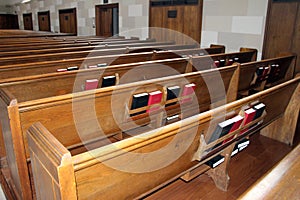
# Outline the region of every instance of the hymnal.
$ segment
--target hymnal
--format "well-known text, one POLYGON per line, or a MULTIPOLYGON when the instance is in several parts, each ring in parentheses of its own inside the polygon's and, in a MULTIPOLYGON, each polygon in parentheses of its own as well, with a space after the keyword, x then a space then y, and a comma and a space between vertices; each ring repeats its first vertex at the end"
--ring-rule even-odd
MULTIPOLYGON (((147 93, 141 93, 133 95, 132 99, 131 110, 147 106, 149 97, 149 94, 147 93)), ((143 113, 147 112, 146 111, 142 111, 131 115, 132 116, 143 113)))
MULTIPOLYGON (((190 83, 190 84, 185 85, 182 93, 182 97, 185 97, 193 94, 196 86, 194 83, 190 83)), ((181 102, 182 103, 187 103, 192 101, 192 97, 187 97, 189 98, 182 99, 181 102)))
POLYGON ((264 105, 266 104, 260 103, 253 106, 253 107, 256 111, 254 118, 255 119, 256 119, 262 116, 262 115, 264 111, 266 106, 264 105))
POLYGON ((167 117, 166 120, 169 121, 176 119, 180 118, 179 117, 179 115, 172 115, 174 116, 167 117))
MULTIPOLYGON (((231 119, 229 119, 225 121, 218 124, 215 130, 211 136, 208 142, 208 144, 218 139, 219 138, 223 137, 224 135, 228 134, 232 127, 234 123, 235 122, 231 119)), ((212 148, 208 150, 211 150, 221 145, 223 143, 219 143, 217 144, 212 148)))
MULTIPOLYGON (((257 111, 252 108, 248 109, 244 111, 245 114, 244 125, 246 125, 252 121, 253 121, 254 118, 256 113, 256 112, 257 111)), ((248 130, 249 129, 246 129, 242 131, 241 134, 242 134, 248 130)))
POLYGON ((92 65, 88 66, 88 70, 89 69, 97 68, 97 65, 92 65))
POLYGON ((220 66, 220 62, 217 60, 218 61, 214 61, 214 66, 218 68, 220 66))
MULTIPOLYGON (((150 92, 149 95, 148 106, 155 104, 157 104, 161 102, 162 98, 162 92, 158 90, 159 91, 150 92)), ((157 107, 153 107, 147 110, 147 112, 151 112, 155 111, 159 109, 158 105, 157 107)))
POLYGON ((116 83, 116 76, 106 76, 102 78, 102 83, 101 87, 105 87, 114 86, 116 83))
POLYGON ((221 59, 220 61, 219 59, 219 67, 224 67, 225 65, 225 61, 226 63, 225 59, 221 59))
POLYGON ((179 86, 174 86, 170 87, 167 87, 167 100, 169 100, 177 98, 179 96, 180 88, 179 86))
POLYGON ((233 58, 234 62, 239 62, 239 58, 238 57, 234 57, 236 58, 233 58))
POLYGON ((225 159, 224 156, 220 155, 218 155, 216 156, 205 163, 207 165, 212 168, 214 168, 218 166, 219 165, 224 162, 225 159))
POLYGON ((107 63, 101 63, 97 64, 97 67, 106 67, 107 65, 107 63))
POLYGON ((245 138, 243 139, 236 144, 238 145, 236 145, 238 149, 243 148, 246 146, 248 146, 250 144, 250 140, 245 138))
POLYGON ((68 71, 78 70, 79 69, 78 66, 71 66, 73 67, 68 67, 67 70, 68 71))
MULTIPOLYGON (((238 129, 240 126, 244 118, 242 116, 238 115, 230 119, 234 122, 234 123, 231 128, 229 132, 230 133, 238 129)), ((233 136, 229 138, 225 140, 224 140, 223 144, 233 139, 235 137, 233 136)))
POLYGON ((228 59, 227 65, 229 66, 233 64, 234 62, 234 60, 232 59, 228 59))
POLYGON ((238 148, 234 148, 231 154, 231 158, 232 157, 238 153, 239 151, 239 149, 238 148))
POLYGON ((86 80, 85 85, 85 90, 89 90, 96 89, 98 86, 98 79, 89 79, 91 80, 86 80))
POLYGON ((58 69, 55 71, 60 72, 66 72, 68 70, 65 68, 60 68, 62 69, 58 69))

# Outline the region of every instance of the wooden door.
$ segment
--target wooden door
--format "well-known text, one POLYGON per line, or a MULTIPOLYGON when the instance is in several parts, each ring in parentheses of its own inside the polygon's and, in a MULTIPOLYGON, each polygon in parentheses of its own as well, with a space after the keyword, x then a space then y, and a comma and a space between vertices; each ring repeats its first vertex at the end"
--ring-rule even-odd
POLYGON ((73 33, 77 35, 77 23, 76 8, 72 8, 72 9, 59 10, 59 14, 60 32, 63 33, 73 33))
POLYGON ((32 14, 33 13, 26 13, 28 14, 23 14, 24 29, 27 30, 33 30, 32 14))
MULTIPOLYGON (((287 52, 291 52, 296 53, 299 57, 300 53, 300 0, 292 0, 288 1, 284 0, 269 0, 269 4, 267 16, 263 49, 263 59, 267 58, 271 58, 277 56, 282 53, 287 52)), ((300 73, 300 59, 297 59, 296 69, 295 73, 300 73)))
POLYGON ((118 34, 118 12, 119 6, 117 2, 116 4, 98 5, 96 7, 96 35, 99 36, 110 37, 116 34, 118 34))
POLYGON ((150 38, 154 38, 159 41, 168 41, 173 40, 180 44, 186 44, 195 41, 199 44, 201 39, 202 14, 203 0, 190 0, 180 1, 150 0, 150 10, 149 25, 151 28, 149 32, 150 38), (170 31, 166 31, 169 29, 170 31))
POLYGON ((39 30, 42 31, 49 31, 49 32, 51 31, 50 20, 50 12, 48 11, 44 11, 46 12, 38 12, 38 16, 39 30))

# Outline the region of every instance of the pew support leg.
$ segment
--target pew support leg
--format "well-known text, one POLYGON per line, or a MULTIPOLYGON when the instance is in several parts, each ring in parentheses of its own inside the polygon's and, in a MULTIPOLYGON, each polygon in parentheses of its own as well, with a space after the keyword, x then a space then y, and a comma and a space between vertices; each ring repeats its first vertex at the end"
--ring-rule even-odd
POLYGON ((230 178, 228 174, 228 170, 231 157, 231 154, 234 148, 234 144, 233 144, 229 146, 223 151, 223 154, 225 158, 224 162, 215 168, 208 171, 207 172, 208 176, 210 176, 213 180, 217 188, 218 188, 223 191, 227 191, 229 186, 230 180, 230 178))

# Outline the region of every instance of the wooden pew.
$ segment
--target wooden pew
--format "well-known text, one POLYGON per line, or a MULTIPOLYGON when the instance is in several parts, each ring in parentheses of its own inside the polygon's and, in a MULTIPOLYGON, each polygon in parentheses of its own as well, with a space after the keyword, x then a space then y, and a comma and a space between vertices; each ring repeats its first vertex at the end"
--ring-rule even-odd
MULTIPOLYGON (((31 159, 37 199, 51 198, 66 199, 97 199, 101 198, 118 199, 127 199, 140 198, 149 193, 154 191, 195 168, 200 166, 218 154, 224 154, 225 162, 210 171, 217 185, 224 187, 228 186, 229 178, 227 172, 227 168, 235 142, 271 124, 276 118, 297 117, 299 110, 299 103, 297 112, 285 112, 289 105, 299 101, 299 95, 295 98, 294 93, 299 93, 299 85, 300 77, 291 80, 274 87, 214 109, 142 134, 102 146, 97 146, 85 152, 75 153, 69 150, 67 145, 50 130, 39 123, 34 124, 27 132, 28 141, 31 159), (210 144, 206 144, 206 140, 210 138, 212 134, 210 128, 212 122, 220 121, 220 117, 224 119, 243 113, 246 107, 258 102, 266 104, 266 110, 263 115, 249 124, 240 126, 237 130, 216 140, 210 144), (233 140, 207 153, 206 151, 234 135, 236 136, 233 140), (240 135, 243 130, 247 131, 240 135)), ((76 136, 76 132, 67 132, 69 139, 76 136)), ((280 133, 287 136, 295 132, 284 132, 280 133)))
POLYGON ((239 198, 240 200, 261 199, 269 200, 290 199, 297 199, 300 195, 300 190, 299 192, 300 184, 300 157, 299 159, 300 151, 300 145, 299 145, 294 149, 287 155, 281 161, 262 177, 243 194, 239 198))
POLYGON ((127 47, 112 49, 103 49, 87 51, 71 52, 65 52, 50 54, 42 54, 31 56, 32 55, 3 58, 0 58, 0 65, 5 65, 18 64, 35 62, 46 61, 69 59, 88 57, 102 56, 106 55, 123 54, 132 52, 132 53, 152 51, 155 50, 159 51, 160 50, 175 50, 186 49, 197 48, 193 45, 156 45, 150 46, 144 45, 146 46, 132 47, 127 47))
POLYGON ((0 38, 26 38, 31 37, 29 38, 36 37, 54 37, 65 36, 69 36, 73 35, 74 37, 74 33, 55 33, 39 31, 21 30, 1 30, 0 33, 0 38))
POLYGON ((266 59, 259 61, 250 62, 241 64, 240 68, 241 74, 239 81, 239 98, 246 96, 252 93, 254 93, 273 86, 291 79, 296 75, 294 73, 296 65, 296 55, 292 54, 287 54, 287 55, 275 57, 276 58, 266 59), (257 73, 260 68, 269 68, 269 74, 262 75, 261 77, 257 77, 257 73), (276 67, 277 72, 271 70, 272 67, 276 67), (277 64, 279 66, 273 66, 277 64), (273 75, 272 73, 276 74, 278 75, 273 75))
MULTIPOLYGON (((222 59, 227 60, 233 57, 240 58, 239 62, 243 63, 244 62, 253 61, 252 55, 255 54, 255 50, 251 50, 242 52, 231 53, 221 54, 216 54, 208 56, 185 56, 182 58, 177 58, 184 54, 187 55, 191 54, 194 55, 200 55, 204 54, 206 50, 211 51, 211 49, 192 49, 190 50, 181 50, 171 51, 151 52, 110 56, 90 58, 85 60, 81 59, 68 61, 63 62, 58 65, 58 61, 52 63, 50 62, 38 64, 33 63, 29 65, 20 65, 6 66, 0 67, 0 83, 15 81, 26 79, 25 75, 26 76, 46 74, 49 73, 54 75, 61 73, 56 72, 57 70, 74 66, 80 67, 78 73, 80 73, 84 70, 90 70, 88 66, 94 66, 100 63, 104 63, 106 65, 99 70, 103 72, 103 68, 107 72, 112 67, 116 65, 122 65, 126 64, 139 62, 138 65, 149 64, 140 62, 143 61, 153 61, 157 60, 155 63, 167 66, 173 67, 168 64, 173 58, 178 62, 186 65, 185 71, 178 69, 180 73, 203 70, 210 69, 213 65, 213 61, 218 59, 222 59), (190 62, 193 66, 191 65, 187 66, 190 62), (109 67, 104 67, 107 65, 109 67)), ((67 72, 69 73, 78 74, 74 72, 67 72)))
MULTIPOLYGON (((112 40, 106 39, 108 40, 102 39, 97 40, 99 41, 83 41, 65 42, 67 41, 59 42, 49 42, 36 44, 36 43, 17 44, 9 45, 0 45, 0 52, 7 53, 11 52, 15 52, 15 55, 18 51, 21 55, 23 53, 24 55, 28 54, 28 50, 36 51, 37 50, 55 49, 55 48, 62 52, 61 48, 67 49, 65 48, 75 48, 74 51, 75 51, 77 47, 95 47, 103 45, 124 44, 133 43, 133 42, 137 43, 137 42, 141 43, 146 42, 153 42, 156 40, 152 40, 126 39, 121 39, 117 40, 117 39, 112 40)), ((87 50, 89 49, 84 49, 87 50)))
MULTIPOLYGON (((197 113, 196 106, 202 111, 207 110, 213 105, 221 104, 227 96, 227 101, 231 101, 235 100, 235 93, 237 89, 237 81, 238 67, 233 65, 229 67, 185 74, 138 82, 100 89, 93 91, 88 91, 65 95, 58 96, 54 96, 53 91, 49 90, 50 83, 43 89, 35 83, 25 91, 19 88, 24 86, 24 82, 17 88, 1 88, 0 97, 1 95, 1 117, 3 132, 3 138, 5 143, 7 166, 9 169, 11 176, 4 174, 7 182, 16 198, 31 199, 33 194, 31 190, 29 170, 30 166, 28 162, 29 154, 25 132, 35 121, 42 121, 51 132, 61 133, 61 131, 76 132, 76 124, 74 123, 73 108, 73 102, 79 100, 86 101, 87 105, 92 105, 90 101, 94 99, 97 112, 97 116, 96 120, 101 124, 103 136, 98 135, 98 130, 92 130, 97 127, 89 126, 93 121, 89 111, 91 107, 83 109, 79 109, 80 115, 86 117, 86 123, 81 125, 88 127, 90 136, 87 136, 94 140, 96 138, 101 139, 106 135, 112 139, 125 137, 123 130, 132 130, 142 132, 148 127, 157 127, 162 125, 164 111, 156 114, 157 118, 153 122, 147 113, 133 117, 134 121, 132 124, 130 115, 139 110, 128 110, 131 96, 134 93, 146 91, 150 92, 155 90, 166 91, 165 87, 174 85, 174 83, 182 87, 188 83, 194 83, 198 86, 195 90, 195 94, 193 104, 186 104, 182 108, 176 104, 168 107, 168 116, 179 114, 184 118, 197 113), (209 98, 209 93, 208 89, 205 85, 205 80, 216 80, 219 78, 220 82, 220 88, 224 87, 224 93, 220 92, 209 98), (105 104, 118 99, 126 99, 129 101, 118 101, 114 102, 113 109, 105 104), (135 124, 144 125, 140 130, 135 124), (39 92, 33 91, 37 88, 39 92), (117 119, 113 117, 117 115, 117 119)), ((76 140, 69 140, 60 134, 61 138, 69 148, 79 152, 83 146, 79 134, 76 140)), ((165 103, 175 103, 163 100, 161 104, 161 108, 165 107, 165 103)), ((148 109, 151 107, 145 107, 141 109, 148 109)))
POLYGON ((119 42, 113 43, 115 42, 109 43, 109 42, 93 46, 89 46, 69 47, 62 47, 43 49, 32 50, 16 51, 1 52, 0 57, 1 58, 5 58, 22 56, 26 56, 31 55, 29 56, 47 54, 52 54, 68 52, 69 52, 92 51, 106 49, 106 50, 111 49, 129 47, 138 47, 143 46, 141 47, 150 46, 170 45, 174 45, 175 43, 171 41, 161 42, 157 42, 150 40, 145 40, 141 41, 137 40, 133 40, 131 41, 127 41, 119 42))

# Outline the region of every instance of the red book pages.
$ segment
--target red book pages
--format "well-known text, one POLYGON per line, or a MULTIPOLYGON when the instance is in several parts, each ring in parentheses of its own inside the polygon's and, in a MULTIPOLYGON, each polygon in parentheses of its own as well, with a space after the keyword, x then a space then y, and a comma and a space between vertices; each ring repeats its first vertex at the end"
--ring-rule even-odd
POLYGON ((192 96, 189 95, 192 95, 193 94, 196 86, 194 83, 189 84, 185 85, 181 96, 184 97, 189 96, 190 96, 181 100, 181 103, 187 103, 192 101, 192 96))
MULTIPOLYGON (((160 91, 156 91, 149 93, 148 107, 149 106, 155 104, 157 104, 161 102, 162 98, 162 92, 160 91)), ((159 109, 159 106, 155 106, 147 110, 147 113, 155 111, 159 109)))
MULTIPOLYGON (((245 110, 244 125, 246 125, 252 121, 253 121, 254 118, 256 113, 256 112, 257 111, 252 108, 245 110)), ((248 128, 244 130, 240 133, 242 134, 245 133, 248 129, 248 128)))
POLYGON ((91 80, 86 80, 85 85, 85 90, 90 90, 99 88, 98 87, 98 80, 96 79, 89 79, 91 80))
MULTIPOLYGON (((238 129, 240 126, 244 118, 242 116, 238 115, 236 116, 231 119, 235 122, 234 123, 230 130, 228 134, 238 129)), ((233 139, 235 137, 233 136, 231 137, 226 140, 224 140, 223 144, 224 144, 229 141, 233 139)))

